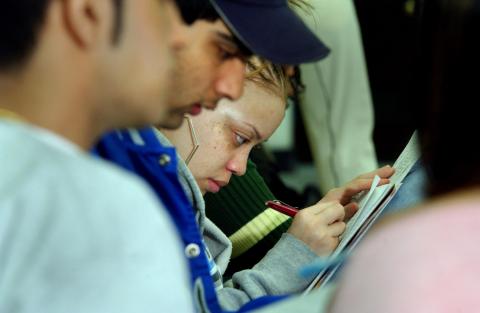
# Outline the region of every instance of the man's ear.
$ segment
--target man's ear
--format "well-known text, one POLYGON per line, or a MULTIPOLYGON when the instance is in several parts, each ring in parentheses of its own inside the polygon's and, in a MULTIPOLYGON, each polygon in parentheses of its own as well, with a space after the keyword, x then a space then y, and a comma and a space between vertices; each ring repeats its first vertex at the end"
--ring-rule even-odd
POLYGON ((106 40, 111 41, 112 28, 114 12, 113 4, 113 0, 62 0, 62 12, 64 21, 68 31, 75 43, 84 48, 97 44, 102 41, 106 40))

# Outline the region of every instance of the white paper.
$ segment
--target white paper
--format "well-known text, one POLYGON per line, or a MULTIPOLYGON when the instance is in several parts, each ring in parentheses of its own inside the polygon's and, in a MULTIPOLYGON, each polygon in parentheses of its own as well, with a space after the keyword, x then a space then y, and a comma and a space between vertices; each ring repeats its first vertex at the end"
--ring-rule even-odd
POLYGON ((419 149, 418 136, 416 131, 415 131, 404 149, 400 155, 397 159, 393 166, 395 169, 395 174, 390 178, 392 184, 397 184, 403 181, 403 180, 409 172, 412 167, 419 158, 419 149))
MULTIPOLYGON (((376 176, 368 193, 362 195, 358 198, 359 208, 358 212, 354 215, 348 223, 344 234, 340 237, 341 241, 330 257, 334 258, 339 256, 342 252, 347 252, 354 248, 358 242, 364 235, 367 230, 380 215, 382 211, 388 204, 400 187, 403 180, 409 172, 419 157, 418 138, 415 131, 408 143, 394 164, 395 173, 390 179, 390 184, 379 186, 380 177, 376 176)), ((324 270, 318 274, 314 280, 304 292, 306 293, 312 290, 325 273, 329 279, 338 267, 329 270, 329 274, 324 270)))

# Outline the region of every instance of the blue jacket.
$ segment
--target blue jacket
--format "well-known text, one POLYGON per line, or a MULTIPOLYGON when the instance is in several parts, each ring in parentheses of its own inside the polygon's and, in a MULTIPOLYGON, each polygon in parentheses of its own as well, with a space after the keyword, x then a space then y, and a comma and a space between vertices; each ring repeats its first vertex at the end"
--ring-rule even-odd
MULTIPOLYGON (((152 128, 132 131, 128 130, 116 131, 104 136, 95 148, 95 153, 105 159, 109 160, 126 169, 141 176, 149 183, 171 215, 183 241, 185 254, 189 261, 193 293, 198 312, 223 312, 219 304, 215 290, 215 285, 210 273, 210 266, 205 251, 201 233, 195 217, 195 212, 179 181, 177 170, 177 158, 175 148, 163 146, 158 140, 152 128)), ((239 312, 243 312, 283 298, 282 296, 269 296, 254 300, 244 306, 239 312)))

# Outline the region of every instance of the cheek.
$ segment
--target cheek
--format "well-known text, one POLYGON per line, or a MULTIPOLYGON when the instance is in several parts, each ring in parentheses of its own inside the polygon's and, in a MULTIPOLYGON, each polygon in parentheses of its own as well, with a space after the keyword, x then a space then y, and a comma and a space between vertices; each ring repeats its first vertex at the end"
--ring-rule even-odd
POLYGON ((232 141, 229 137, 229 131, 227 131, 225 125, 222 123, 216 122, 209 133, 205 134, 205 138, 208 138, 208 140, 205 144, 206 148, 205 152, 208 158, 209 167, 213 169, 218 169, 224 167, 228 157, 228 152, 232 147, 232 141))
POLYGON ((131 22, 132 26, 124 29, 120 36, 119 43, 123 53, 119 62, 118 68, 125 70, 117 75, 122 78, 122 88, 129 91, 138 98, 144 98, 144 102, 157 102, 156 107, 160 103, 165 102, 168 95, 168 89, 169 82, 168 77, 172 72, 174 64, 173 60, 173 56, 165 41, 168 39, 164 31, 165 27, 156 23, 154 17, 148 15, 144 21, 125 21, 125 23, 131 22), (132 80, 124 77, 136 77, 132 80))
POLYGON ((226 153, 230 150, 230 146, 228 138, 228 134, 224 131, 224 127, 223 123, 214 122, 211 128, 208 128, 202 131, 198 131, 198 135, 200 143, 200 146, 197 151, 196 154, 191 161, 189 166, 196 179, 201 179, 210 177, 219 173, 225 166, 228 158, 226 153))
MULTIPOLYGON (((182 74, 183 80, 183 84, 180 90, 180 94, 184 94, 193 97, 193 100, 198 101, 204 101, 204 99, 207 95, 213 80, 213 76, 211 72, 207 66, 199 64, 192 64, 189 69, 184 69, 182 74)), ((194 60, 197 58, 193 58, 194 60)))
POLYGON ((232 129, 226 124, 222 122, 214 122, 212 130, 209 134, 206 134, 210 137, 211 141, 210 146, 214 149, 225 159, 230 152, 237 148, 234 143, 234 135, 232 129))

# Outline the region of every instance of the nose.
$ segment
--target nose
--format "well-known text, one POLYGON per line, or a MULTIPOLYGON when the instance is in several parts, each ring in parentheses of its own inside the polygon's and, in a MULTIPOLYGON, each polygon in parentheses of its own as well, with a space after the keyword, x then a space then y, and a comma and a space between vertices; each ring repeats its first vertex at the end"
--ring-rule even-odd
POLYGON ((222 98, 227 98, 231 100, 236 100, 242 95, 243 91, 245 76, 246 65, 244 61, 239 58, 233 58, 224 63, 217 79, 215 88, 218 95, 222 98))
POLYGON ((242 176, 246 173, 247 163, 250 149, 236 154, 228 161, 226 167, 228 171, 237 176, 242 176))

